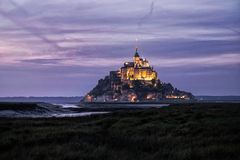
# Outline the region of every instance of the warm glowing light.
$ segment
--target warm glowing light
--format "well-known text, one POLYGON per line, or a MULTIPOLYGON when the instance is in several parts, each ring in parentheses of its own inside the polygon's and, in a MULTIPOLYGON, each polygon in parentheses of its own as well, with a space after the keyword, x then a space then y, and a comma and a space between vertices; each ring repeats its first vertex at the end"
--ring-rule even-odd
POLYGON ((137 97, 134 93, 130 93, 129 95, 128 93, 128 100, 131 102, 136 102, 137 101, 137 97))
POLYGON ((171 99, 189 99, 189 97, 185 95, 179 96, 171 95, 167 95, 166 98, 171 99))
POLYGON ((88 102, 92 102, 93 100, 93 96, 87 95, 86 98, 87 103, 88 102))
POLYGON ((131 98, 131 102, 135 102, 137 97, 136 96, 132 96, 131 98))
POLYGON ((152 93, 149 93, 146 97, 147 100, 156 100, 156 94, 152 93))

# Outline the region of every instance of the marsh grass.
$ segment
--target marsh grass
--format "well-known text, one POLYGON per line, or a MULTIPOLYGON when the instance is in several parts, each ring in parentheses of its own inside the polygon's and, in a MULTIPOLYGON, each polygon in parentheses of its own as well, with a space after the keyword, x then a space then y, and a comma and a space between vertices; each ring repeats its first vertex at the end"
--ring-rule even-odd
POLYGON ((135 159, 142 160, 154 160, 158 159, 179 160, 235 160, 240 159, 240 108, 239 104, 195 104, 183 106, 172 106, 159 109, 150 109, 130 111, 120 111, 109 114, 75 118, 28 119, 0 119, 0 160, 20 159, 27 160, 50 160, 54 159, 63 160, 72 159, 95 160, 99 159, 104 160, 131 160, 135 159))

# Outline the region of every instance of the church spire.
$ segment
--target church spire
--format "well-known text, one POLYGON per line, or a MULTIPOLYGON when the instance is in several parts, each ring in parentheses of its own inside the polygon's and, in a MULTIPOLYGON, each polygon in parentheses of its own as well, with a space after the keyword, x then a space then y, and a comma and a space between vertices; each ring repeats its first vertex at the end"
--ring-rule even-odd
POLYGON ((138 53, 138 38, 136 38, 136 42, 135 53, 134 57, 140 57, 138 53))
POLYGON ((136 49, 134 57, 140 57, 138 53, 138 48, 136 46, 136 49))

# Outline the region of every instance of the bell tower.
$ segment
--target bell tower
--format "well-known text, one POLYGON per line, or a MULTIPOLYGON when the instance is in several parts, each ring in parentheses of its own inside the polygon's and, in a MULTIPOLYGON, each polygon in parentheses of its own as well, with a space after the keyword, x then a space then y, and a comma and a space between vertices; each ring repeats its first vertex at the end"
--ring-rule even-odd
POLYGON ((140 57, 138 52, 138 48, 136 46, 135 54, 133 58, 134 62, 134 64, 135 66, 140 63, 140 57))

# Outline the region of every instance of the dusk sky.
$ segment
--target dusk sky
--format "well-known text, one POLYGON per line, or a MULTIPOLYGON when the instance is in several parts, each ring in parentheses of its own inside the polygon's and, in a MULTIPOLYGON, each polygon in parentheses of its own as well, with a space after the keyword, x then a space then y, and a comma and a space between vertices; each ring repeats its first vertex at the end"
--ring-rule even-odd
POLYGON ((160 80, 164 82, 169 82, 179 89, 189 91, 196 95, 240 95, 240 0, 130 0, 29 0, 0 0, 0 96, 79 96, 84 95, 96 85, 98 80, 109 74, 110 70, 116 70, 122 66, 125 61, 131 61, 134 54, 135 46, 138 46, 140 55, 148 59, 158 73, 160 80))

